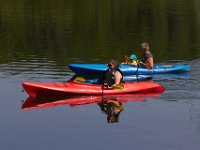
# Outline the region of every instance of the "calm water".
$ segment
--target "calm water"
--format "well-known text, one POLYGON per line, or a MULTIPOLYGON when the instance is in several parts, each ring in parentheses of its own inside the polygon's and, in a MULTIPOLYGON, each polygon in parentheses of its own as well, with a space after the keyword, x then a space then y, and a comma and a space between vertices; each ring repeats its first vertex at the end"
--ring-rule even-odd
POLYGON ((18 149, 27 150, 46 149, 50 150, 59 149, 81 150, 91 149, 100 150, 105 149, 170 150, 197 150, 200 146, 200 85, 199 81, 200 75, 200 13, 198 6, 200 5, 198 0, 171 1, 164 0, 159 2, 148 0, 101 1, 86 0, 83 2, 79 2, 71 0, 46 1, 29 1, 21 0, 17 2, 13 0, 1 0, 0 7, 0 85, 0 149, 9 150, 18 149), (155 82, 159 83, 166 88, 165 92, 157 97, 153 97, 145 98, 145 101, 134 101, 133 99, 123 104, 125 109, 121 112, 118 123, 111 124, 107 123, 106 116, 100 109, 97 104, 91 104, 72 107, 68 105, 61 105, 54 107, 42 108, 27 110, 21 109, 23 103, 28 97, 27 93, 22 92, 21 82, 26 81, 45 81, 52 82, 65 81, 71 78, 74 74, 65 66, 70 63, 103 63, 110 58, 114 58, 122 61, 124 54, 129 54, 134 51, 139 57, 138 44, 144 41, 148 41, 154 54, 157 63, 187 63, 191 65, 191 72, 188 74, 182 74, 174 76, 163 76, 155 78, 155 82))

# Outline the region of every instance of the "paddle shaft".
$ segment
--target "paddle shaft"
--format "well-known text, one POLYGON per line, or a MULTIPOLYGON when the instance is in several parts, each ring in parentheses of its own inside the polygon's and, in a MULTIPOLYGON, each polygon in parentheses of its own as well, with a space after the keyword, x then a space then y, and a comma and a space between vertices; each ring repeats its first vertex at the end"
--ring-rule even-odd
POLYGON ((138 73, 139 65, 139 61, 137 61, 137 68, 135 72, 136 77, 138 81, 138 73))

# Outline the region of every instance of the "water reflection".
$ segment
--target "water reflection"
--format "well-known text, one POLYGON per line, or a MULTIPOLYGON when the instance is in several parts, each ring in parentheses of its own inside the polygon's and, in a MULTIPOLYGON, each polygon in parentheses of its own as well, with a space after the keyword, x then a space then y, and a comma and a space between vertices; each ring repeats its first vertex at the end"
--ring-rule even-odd
POLYGON ((28 97, 24 102, 23 100, 22 109, 25 110, 29 110, 41 108, 48 108, 61 106, 66 105, 70 106, 71 108, 75 108, 75 106, 82 106, 90 104, 97 104, 102 112, 107 115, 107 122, 110 123, 118 122, 119 120, 119 116, 122 111, 125 110, 125 106, 123 106, 123 103, 126 103, 130 101, 141 102, 143 102, 147 100, 154 99, 161 94, 157 93, 150 93, 148 94, 133 94, 117 95, 113 95, 93 96, 68 96, 60 95, 52 96, 48 96, 28 97))
POLYGON ((176 79, 182 80, 186 80, 190 79, 190 72, 183 72, 185 73, 170 74, 155 74, 151 76, 154 81, 163 80, 178 80, 176 79))
POLYGON ((113 123, 118 122, 120 113, 124 110, 124 107, 121 102, 116 99, 118 98, 114 98, 106 101, 99 102, 98 105, 100 107, 101 111, 107 115, 107 122, 109 123, 113 123))

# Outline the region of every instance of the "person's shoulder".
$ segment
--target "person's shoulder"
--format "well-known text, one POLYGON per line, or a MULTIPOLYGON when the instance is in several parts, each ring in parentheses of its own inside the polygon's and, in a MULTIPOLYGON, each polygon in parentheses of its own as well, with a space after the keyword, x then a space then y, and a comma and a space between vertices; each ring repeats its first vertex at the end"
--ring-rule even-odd
POLYGON ((116 75, 120 75, 123 76, 123 72, 119 69, 117 69, 115 73, 116 75))
POLYGON ((115 72, 116 73, 120 73, 121 71, 117 69, 115 72))
POLYGON ((150 52, 146 54, 146 57, 149 58, 153 58, 153 54, 150 52))

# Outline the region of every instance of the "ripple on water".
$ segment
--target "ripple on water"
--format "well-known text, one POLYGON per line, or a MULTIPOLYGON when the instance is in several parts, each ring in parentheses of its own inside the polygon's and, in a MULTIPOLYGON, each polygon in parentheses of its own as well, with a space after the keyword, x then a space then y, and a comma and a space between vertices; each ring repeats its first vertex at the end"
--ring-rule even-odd
POLYGON ((21 58, 21 59, 17 61, 17 60, 10 62, 6 64, 1 64, 0 67, 1 75, 0 73, 0 78, 6 78, 15 76, 28 78, 28 80, 59 80, 57 81, 63 80, 67 80, 75 73, 71 72, 68 68, 61 67, 57 65, 54 61, 46 59, 47 58, 35 58, 29 59, 21 58))

